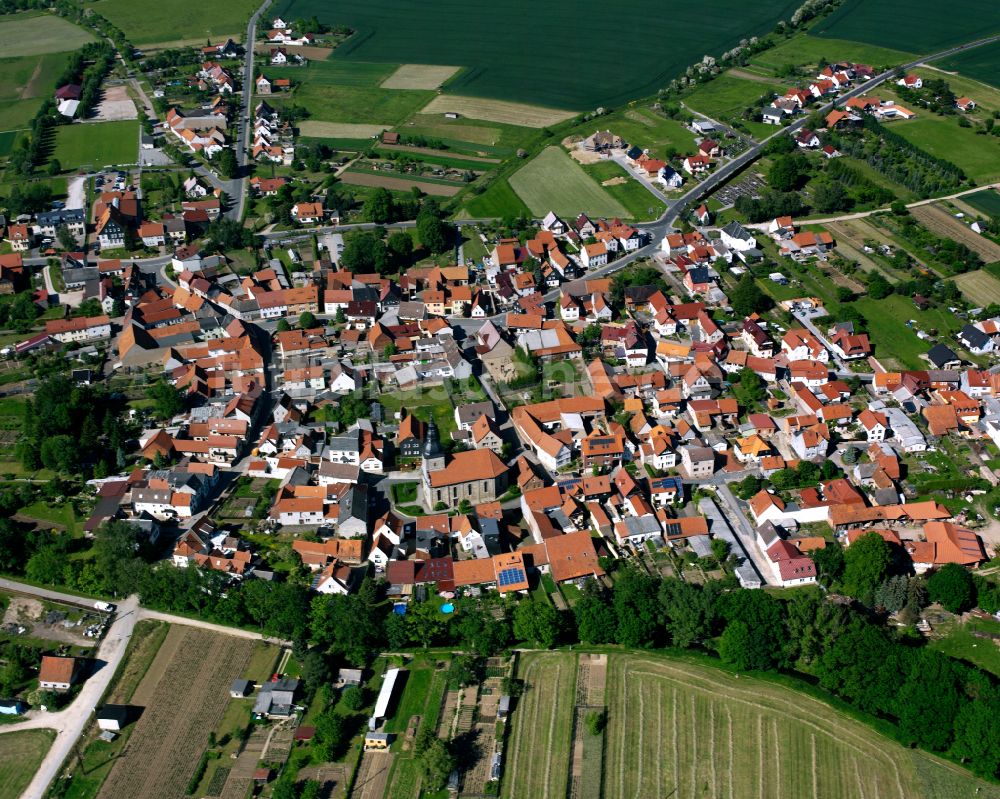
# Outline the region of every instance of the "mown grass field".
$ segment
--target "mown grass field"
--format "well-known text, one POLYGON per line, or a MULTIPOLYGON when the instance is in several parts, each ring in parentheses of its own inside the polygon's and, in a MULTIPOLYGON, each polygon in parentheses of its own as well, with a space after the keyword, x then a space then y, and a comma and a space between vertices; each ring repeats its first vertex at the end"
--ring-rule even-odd
POLYGON ((516 218, 521 215, 529 216, 531 211, 521 198, 515 192, 506 179, 499 179, 494 182, 483 194, 471 197, 466 204, 465 209, 462 215, 469 218, 516 218))
POLYGON ((707 665, 676 659, 617 654, 609 656, 608 693, 609 715, 604 764, 604 796, 611 799, 640 796, 768 797, 772 799, 879 796, 883 799, 917 799, 923 797, 1000 796, 999 786, 980 782, 956 766, 899 745, 820 700, 767 681, 731 674, 707 665))
POLYGON ((995 42, 934 62, 934 65, 945 70, 958 72, 965 76, 1000 88, 1000 42, 995 42))
POLYGON ((602 189, 628 209, 628 216, 637 220, 653 219, 663 212, 665 205, 649 191, 645 186, 635 179, 614 161, 602 161, 595 164, 583 166, 584 170, 589 176, 600 184, 602 189), (606 181, 610 181, 610 185, 603 185, 606 181))
POLYGON ((559 0, 526 8, 520 0, 442 0, 401 4, 396 0, 369 0, 335 4, 325 0, 284 0, 274 5, 274 12, 293 19, 315 15, 329 22, 349 25, 359 33, 335 51, 333 59, 404 63, 447 64, 468 67, 445 86, 448 93, 494 98, 580 111, 611 105, 654 92, 708 52, 717 55, 747 37, 769 31, 778 19, 788 19, 798 4, 793 0, 765 0, 751 5, 739 0, 715 0, 709 12, 697 4, 643 0, 629 7, 628 20, 641 20, 641 30, 612 33, 606 5, 589 0, 583 3, 559 0))
POLYGON ((566 796, 573 720, 577 658, 574 654, 561 652, 527 654, 520 663, 518 676, 524 680, 526 689, 513 714, 510 740, 505 757, 502 796, 511 799, 530 797, 534 799, 561 799, 566 796))
POLYGON ((1000 31, 1000 21, 995 0, 957 0, 947 3, 940 0, 848 0, 811 30, 811 35, 850 40, 883 46, 888 42, 906 51, 921 54, 935 52, 1000 31))
POLYGON ((916 118, 889 123, 888 128, 898 133, 912 143, 937 157, 950 161, 960 167, 976 184, 1000 180, 1000 138, 976 135, 973 128, 964 128, 959 126, 957 117, 942 117, 925 113, 916 118))
POLYGON ((962 198, 962 202, 972 207, 989 216, 1000 216, 1000 193, 995 189, 985 189, 981 191, 967 195, 962 198))
POLYGON ((0 799, 17 799, 30 782, 55 737, 54 732, 50 730, 29 730, 0 735, 0 799))
POLYGON ((772 96, 776 93, 783 93, 787 87, 778 81, 767 83, 735 77, 728 74, 724 74, 699 87, 685 99, 685 104, 692 109, 716 119, 723 119, 741 115, 744 109, 752 105, 763 95, 772 96))
POLYGON ((954 279, 961 291, 974 303, 981 306, 985 306, 994 303, 1000 303, 1000 281, 982 269, 956 276, 954 279))
POLYGON ((318 79, 314 80, 306 70, 299 70, 306 78, 290 95, 278 96, 268 99, 272 106, 279 107, 287 102, 293 102, 309 109, 311 121, 327 121, 341 123, 375 124, 390 127, 401 122, 427 104, 435 94, 430 91, 413 91, 381 89, 377 84, 367 85, 368 75, 351 85, 332 82, 334 77, 323 71, 314 73, 318 79))
POLYGON ((910 59, 910 54, 878 45, 830 38, 803 35, 792 38, 756 55, 751 58, 751 66, 776 74, 789 67, 816 66, 822 59, 828 62, 841 61, 850 61, 869 64, 874 67, 893 65, 905 62, 910 59))
POLYGON ((4 44, 2 54, 4 58, 11 58, 71 51, 95 39, 88 31, 60 17, 47 13, 26 12, 0 18, 0 41, 4 44))
POLYGON ((198 6, 196 10, 186 0, 158 0, 154 3, 140 2, 133 0, 96 0, 85 5, 104 16, 125 32, 133 44, 140 45, 187 40, 197 40, 225 36, 237 36, 244 33, 250 16, 259 5, 258 0, 234 0, 198 6))
POLYGON ((542 216, 551 210, 564 217, 573 217, 581 213, 596 216, 610 217, 627 215, 627 209, 585 173, 580 165, 572 159, 560 147, 550 146, 508 179, 512 188, 536 216, 542 216))
POLYGON ((294 84, 336 85, 358 87, 377 87, 396 70, 396 65, 390 64, 336 61, 310 61, 306 67, 287 66, 283 67, 266 67, 266 73, 270 79, 281 78, 290 78, 294 84))
POLYGON ((65 170, 75 170, 79 167, 89 165, 99 168, 105 166, 132 164, 138 161, 138 121, 119 121, 68 125, 59 127, 56 132, 53 155, 61 164, 65 170))

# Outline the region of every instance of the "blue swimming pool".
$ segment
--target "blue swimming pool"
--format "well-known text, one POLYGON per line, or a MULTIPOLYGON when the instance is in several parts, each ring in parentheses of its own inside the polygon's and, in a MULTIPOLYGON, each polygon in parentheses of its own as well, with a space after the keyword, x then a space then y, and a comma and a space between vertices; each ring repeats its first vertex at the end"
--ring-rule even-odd
POLYGON ((442 605, 440 609, 442 613, 446 614, 450 614, 454 612, 454 605, 451 603, 447 603, 442 605))

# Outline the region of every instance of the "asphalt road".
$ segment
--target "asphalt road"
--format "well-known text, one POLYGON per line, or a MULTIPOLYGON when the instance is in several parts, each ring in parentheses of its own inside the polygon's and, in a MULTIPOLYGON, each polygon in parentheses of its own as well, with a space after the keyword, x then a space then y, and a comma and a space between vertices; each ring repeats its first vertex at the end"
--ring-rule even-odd
POLYGON ((228 182, 237 184, 226 190, 232 200, 232 207, 227 214, 238 221, 243 218, 246 196, 249 137, 251 128, 252 100, 254 85, 254 52, 257 24, 260 17, 270 4, 271 0, 265 0, 249 20, 244 45, 246 50, 243 76, 242 103, 239 127, 234 145, 241 176, 238 180, 228 182))

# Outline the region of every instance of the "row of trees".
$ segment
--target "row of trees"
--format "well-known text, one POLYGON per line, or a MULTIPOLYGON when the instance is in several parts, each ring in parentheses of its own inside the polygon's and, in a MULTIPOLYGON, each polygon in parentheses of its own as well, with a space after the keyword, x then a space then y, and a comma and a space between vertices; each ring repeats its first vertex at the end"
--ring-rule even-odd
POLYGON ((888 178, 908 188, 921 197, 930 197, 959 189, 966 181, 966 176, 960 168, 951 162, 932 155, 882 125, 869 115, 865 115, 863 128, 830 133, 831 143, 843 153, 864 161, 888 178))
MULTIPOLYGON (((676 647, 713 653, 736 670, 799 672, 863 712, 891 721, 899 741, 958 757, 978 774, 995 776, 1000 759, 1000 691, 991 675, 920 646, 922 639, 886 626, 871 608, 919 608, 932 599, 958 611, 977 603, 1000 604, 1000 591, 994 584, 974 579, 961 567, 945 567, 928 581, 893 572, 893 553, 878 534, 863 535, 844 553, 836 546, 815 552, 822 574, 868 606, 829 602, 820 592, 801 591, 784 598, 715 581, 701 585, 653 577, 628 565, 610 588, 589 581, 571 612, 559 612, 548 601, 518 600, 490 593, 481 598, 458 598, 456 614, 441 615, 434 603, 414 603, 404 617, 392 613, 379 585, 366 578, 356 594, 310 597, 305 581, 271 582, 252 580, 230 586, 225 575, 153 565, 140 535, 127 523, 112 523, 98 530, 87 557, 68 563, 72 539, 35 533, 24 536, 10 521, 0 520, 0 568, 43 583, 68 585, 95 593, 123 595, 137 591, 144 605, 168 611, 195 614, 222 623, 256 627, 267 634, 295 639, 308 685, 321 685, 334 664, 366 665, 385 648, 455 646, 477 658, 492 656, 521 641, 547 648, 577 641, 590 645, 618 644, 630 648, 676 647)), ((341 738, 332 725, 320 742, 335 748, 341 738)), ((432 764, 449 752, 433 752, 432 764)))

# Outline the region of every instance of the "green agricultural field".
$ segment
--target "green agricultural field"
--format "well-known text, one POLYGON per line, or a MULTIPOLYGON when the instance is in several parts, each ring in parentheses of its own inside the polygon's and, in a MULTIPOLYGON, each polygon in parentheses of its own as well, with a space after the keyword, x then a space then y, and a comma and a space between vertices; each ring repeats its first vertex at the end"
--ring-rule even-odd
POLYGON ((201 6, 195 10, 186 0, 158 0, 154 3, 131 0, 98 0, 86 3, 86 7, 100 13, 123 31, 133 44, 145 45, 186 41, 196 44, 210 38, 227 36, 240 37, 244 34, 250 15, 261 5, 255 0, 233 0, 201 6))
POLYGON ((36 56, 47 53, 56 53, 74 50, 93 40, 93 36, 86 30, 52 14, 28 12, 11 15, 0 18, 0 42, 4 43, 2 54, 5 59, 26 56, 36 56))
POLYGON ((918 751, 909 750, 810 695, 762 679, 728 673, 702 662, 642 655, 613 654, 609 656, 608 690, 609 720, 604 758, 604 796, 611 799, 639 796, 765 796, 774 799, 877 796, 888 799, 972 796, 1000 798, 1000 787, 980 781, 958 767, 918 751))
POLYGON ((600 184, 609 195, 623 204, 628 210, 629 217, 636 220, 646 220, 658 217, 665 208, 664 204, 641 183, 630 175, 614 161, 602 161, 595 164, 584 166, 584 171, 600 184))
POLYGON ((751 65, 775 74, 779 74, 788 67, 815 67, 822 59, 828 62, 839 61, 849 61, 868 64, 874 67, 896 65, 912 59, 910 54, 881 46, 851 41, 802 35, 785 41, 752 57, 751 65))
POLYGON ((53 154, 65 170, 75 171, 80 166, 92 166, 97 167, 132 164, 136 163, 138 156, 138 121, 116 121, 62 126, 57 129, 53 154))
POLYGON ((707 53, 720 54, 746 37, 768 32, 779 19, 788 19, 798 5, 797 0, 765 0, 751 5, 739 0, 715 0, 709 12, 698 4, 641 0, 629 7, 628 18, 642 21, 642 32, 610 33, 606 5, 590 0, 583 3, 560 0, 531 6, 530 14, 521 0, 435 0, 401 5, 397 0, 350 0, 344 4, 324 0, 280 0, 273 12, 292 19, 316 15, 331 23, 348 25, 359 32, 335 51, 332 60, 448 65, 468 67, 443 87, 450 94, 500 99, 580 111, 622 103, 634 97, 653 93, 707 53), (557 47, 553 43, 571 41, 571 47, 557 47))
POLYGON ((958 166, 976 183, 984 183, 1000 179, 1000 138, 976 135, 974 128, 964 128, 959 126, 957 117, 942 117, 925 113, 912 120, 906 120, 890 123, 887 127, 934 156, 950 161, 958 166))
POLYGON ((513 219, 523 215, 527 217, 532 213, 527 206, 515 192, 506 179, 499 179, 494 181, 484 193, 473 197, 466 203, 465 210, 460 216, 467 218, 482 219, 496 218, 503 219, 513 219))
POLYGON ((995 42, 990 44, 969 50, 935 62, 934 66, 944 70, 956 71, 967 77, 989 84, 1000 89, 1000 42, 995 42))
POLYGON ((580 213, 601 217, 627 216, 627 209, 590 178, 578 163, 572 159, 560 147, 550 146, 510 177, 510 185, 535 216, 543 216, 551 210, 564 217, 574 217, 580 213))
POLYGON ((728 74, 724 74, 697 88, 685 100, 685 104, 691 108, 713 118, 718 119, 740 116, 744 109, 752 105, 763 95, 771 96, 775 93, 783 93, 788 87, 778 82, 768 83, 734 77, 728 74))
POLYGON ((520 799, 524 797, 561 797, 566 796, 570 757, 577 663, 576 655, 563 652, 548 652, 525 655, 521 661, 518 676, 525 681, 525 694, 519 699, 511 721, 513 726, 504 765, 504 777, 501 795, 507 799, 520 799))
POLYGON ((982 213, 988 216, 1000 216, 1000 193, 995 189, 984 189, 984 190, 962 197, 962 202, 971 206, 982 213))
POLYGON ((995 0, 956 0, 952 2, 937 0, 847 0, 811 30, 811 35, 856 41, 883 46, 889 42, 908 52, 926 54, 938 51, 1000 31, 1000 21, 995 0))
POLYGON ((37 769, 40 765, 55 736, 52 730, 29 730, 0 735, 0 798, 5 799, 16 799, 29 784, 37 769))
MULTIPOLYGON (((46 53, 37 55, 0 59, 0 131, 8 131, 27 127, 46 97, 50 96, 54 88, 54 83, 65 67, 68 57, 66 53, 46 53)), ((8 154, 5 150, 0 145, 0 156, 8 154)))

